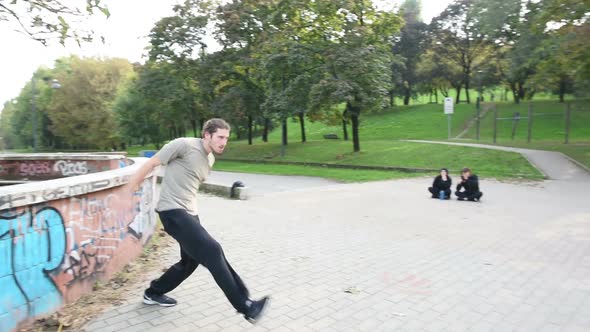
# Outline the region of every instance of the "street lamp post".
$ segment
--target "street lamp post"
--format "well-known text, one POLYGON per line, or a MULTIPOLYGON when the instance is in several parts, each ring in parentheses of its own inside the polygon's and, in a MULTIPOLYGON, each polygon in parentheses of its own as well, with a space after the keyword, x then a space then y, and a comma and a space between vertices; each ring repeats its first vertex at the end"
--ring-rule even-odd
MULTIPOLYGON (((36 96, 36 83, 35 76, 34 74, 31 83, 31 102, 32 120, 33 142, 33 152, 37 151, 37 145, 38 137, 37 128, 36 96)), ((53 79, 51 85, 51 89, 57 89, 61 88, 61 85, 57 79, 53 79)), ((44 80, 47 81, 49 80, 49 77, 45 77, 44 80)))

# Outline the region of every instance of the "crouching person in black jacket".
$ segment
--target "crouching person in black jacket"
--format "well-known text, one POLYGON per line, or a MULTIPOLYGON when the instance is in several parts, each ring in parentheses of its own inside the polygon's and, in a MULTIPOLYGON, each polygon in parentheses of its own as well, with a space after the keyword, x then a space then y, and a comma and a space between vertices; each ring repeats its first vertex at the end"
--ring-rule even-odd
POLYGON ((457 185, 455 193, 459 200, 479 201, 483 194, 479 189, 478 179, 477 175, 473 174, 469 168, 464 168, 461 175, 461 182, 457 185))
POLYGON ((448 171, 445 167, 440 170, 440 175, 436 176, 433 183, 432 187, 428 187, 428 191, 432 194, 432 198, 440 198, 441 193, 442 191, 445 199, 450 199, 451 195, 451 190, 452 180, 448 175, 448 171))

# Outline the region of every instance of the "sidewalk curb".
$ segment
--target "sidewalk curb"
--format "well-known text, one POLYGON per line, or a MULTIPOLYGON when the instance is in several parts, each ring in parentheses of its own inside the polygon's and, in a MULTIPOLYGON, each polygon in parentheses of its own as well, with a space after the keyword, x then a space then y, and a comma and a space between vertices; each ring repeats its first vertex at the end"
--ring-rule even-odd
POLYGON ((578 166, 583 169, 590 174, 590 168, 587 167, 587 166, 573 158, 561 152, 558 153, 560 153, 566 158, 578 166))

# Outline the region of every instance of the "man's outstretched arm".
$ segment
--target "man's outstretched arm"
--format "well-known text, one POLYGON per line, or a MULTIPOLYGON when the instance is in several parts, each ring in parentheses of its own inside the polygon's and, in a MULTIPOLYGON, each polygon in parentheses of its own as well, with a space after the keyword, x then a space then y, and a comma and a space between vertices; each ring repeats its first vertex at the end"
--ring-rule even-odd
POLYGON ((161 165, 161 161, 158 157, 154 156, 149 159, 149 160, 142 164, 142 165, 135 174, 131 177, 129 181, 125 186, 126 191, 134 192, 138 189, 139 185, 149 173, 153 171, 157 166, 161 165))

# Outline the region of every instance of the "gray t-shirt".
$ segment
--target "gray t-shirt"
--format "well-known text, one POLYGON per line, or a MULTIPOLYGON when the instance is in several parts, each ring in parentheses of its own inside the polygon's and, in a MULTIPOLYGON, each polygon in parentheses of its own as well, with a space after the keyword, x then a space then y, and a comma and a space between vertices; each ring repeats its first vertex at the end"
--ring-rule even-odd
POLYGON ((156 211, 163 211, 175 209, 183 209, 192 215, 197 215, 197 194, 200 184, 206 180, 214 163, 215 159, 212 153, 206 154, 201 138, 178 138, 165 145, 155 156, 159 158, 163 165, 166 165, 165 175, 161 186, 160 197, 156 207, 156 211))

